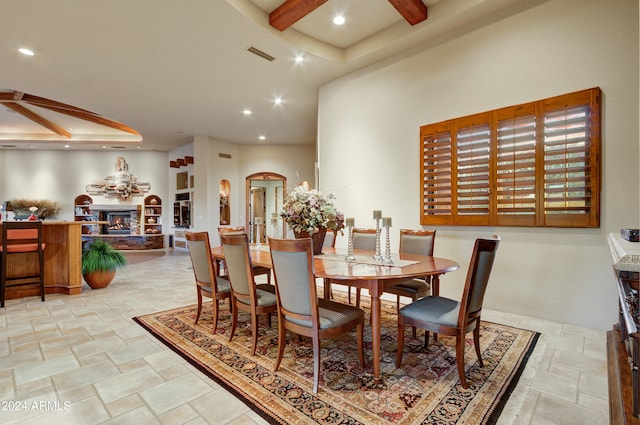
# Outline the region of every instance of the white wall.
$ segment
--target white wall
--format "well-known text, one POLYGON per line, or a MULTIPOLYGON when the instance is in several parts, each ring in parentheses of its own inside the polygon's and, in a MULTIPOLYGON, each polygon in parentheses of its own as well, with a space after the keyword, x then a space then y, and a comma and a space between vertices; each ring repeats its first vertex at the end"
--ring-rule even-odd
POLYGON ((283 175, 287 178, 287 188, 305 179, 313 183, 315 159, 315 145, 243 145, 224 142, 204 136, 195 136, 193 145, 195 168, 195 205, 194 229, 198 231, 209 231, 211 243, 215 245, 219 243, 217 228, 219 224, 219 182, 223 179, 230 181, 230 204, 231 226, 246 225, 245 220, 246 210, 245 177, 260 172, 271 172, 283 175), (231 155, 230 159, 220 157, 220 153, 231 155))
MULTIPOLYGON (((383 209, 383 215, 393 217, 394 228, 418 228, 420 216, 419 129, 422 125, 598 86, 603 90, 603 162, 601 229, 564 229, 489 227, 437 227, 436 255, 459 261, 462 270, 447 275, 442 279, 441 295, 458 298, 461 292, 474 239, 498 233, 503 237, 485 301, 485 307, 599 329, 609 329, 616 320, 617 302, 606 235, 625 227, 639 227, 638 109, 638 2, 634 0, 603 1, 555 0, 410 57, 344 77, 321 88, 319 105, 318 148, 320 188, 336 194, 338 207, 348 216, 355 216, 356 226, 373 226, 372 209, 383 209)), ((346 245, 345 238, 338 238, 337 246, 346 245)), ((393 245, 397 250, 397 232, 393 245)))
MULTIPOLYGON (((152 194, 160 196, 165 204, 169 194, 167 182, 168 157, 166 152, 120 151, 116 152, 88 151, 51 151, 7 150, 0 153, 0 177, 2 200, 17 198, 49 199, 58 203, 62 209, 57 219, 73 221, 74 212, 74 198, 81 194, 86 194, 85 185, 99 181, 103 181, 106 176, 115 174, 116 168, 116 158, 121 155, 127 162, 131 175, 142 182, 149 182, 151 186, 150 192, 141 197, 134 197, 125 202, 92 195, 94 204, 142 204, 145 196, 152 194)), ((163 223, 171 223, 172 218, 167 208, 163 208, 163 223)), ((163 229, 164 233, 169 229, 163 229)))

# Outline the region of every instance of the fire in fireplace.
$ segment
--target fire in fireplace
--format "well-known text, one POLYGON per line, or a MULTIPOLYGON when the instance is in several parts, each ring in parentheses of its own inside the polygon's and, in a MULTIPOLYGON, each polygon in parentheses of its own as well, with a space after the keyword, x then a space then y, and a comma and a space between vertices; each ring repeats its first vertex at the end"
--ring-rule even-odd
POLYGON ((131 220, 130 211, 111 211, 105 213, 104 221, 108 221, 108 224, 103 224, 103 234, 131 234, 131 220))

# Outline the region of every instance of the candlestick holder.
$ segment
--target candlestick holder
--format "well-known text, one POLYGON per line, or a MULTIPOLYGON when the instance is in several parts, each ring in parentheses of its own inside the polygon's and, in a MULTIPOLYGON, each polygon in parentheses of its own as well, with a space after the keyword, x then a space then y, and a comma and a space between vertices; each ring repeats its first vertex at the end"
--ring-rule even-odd
POLYGON ((373 260, 381 262, 385 260, 381 253, 381 235, 380 218, 375 218, 376 222, 376 246, 375 255, 373 256, 373 260))
POLYGON ((260 224, 256 224, 256 229, 255 233, 256 241, 256 245, 261 245, 261 234, 260 230, 261 226, 260 224))
POLYGON ((385 226, 386 231, 386 235, 385 252, 384 260, 383 260, 385 264, 394 264, 395 262, 396 261, 391 258, 390 239, 390 226, 385 226))
POLYGON ((345 260, 348 261, 353 261, 357 260, 353 253, 353 227, 349 226, 347 231, 348 235, 348 251, 346 257, 345 255, 345 260))

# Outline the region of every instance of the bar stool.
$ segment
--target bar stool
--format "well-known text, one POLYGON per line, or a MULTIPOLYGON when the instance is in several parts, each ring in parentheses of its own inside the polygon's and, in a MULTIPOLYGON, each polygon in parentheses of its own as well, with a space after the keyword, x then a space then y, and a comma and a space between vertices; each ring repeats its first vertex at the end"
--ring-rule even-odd
POLYGON ((44 253, 45 245, 42 241, 42 221, 28 221, 26 222, 2 222, 2 243, 0 247, 0 308, 4 308, 6 288, 10 287, 30 285, 40 283, 41 302, 45 300, 44 279, 44 253), (7 277, 8 273, 7 267, 9 254, 36 253, 38 260, 38 271, 22 275, 7 277))

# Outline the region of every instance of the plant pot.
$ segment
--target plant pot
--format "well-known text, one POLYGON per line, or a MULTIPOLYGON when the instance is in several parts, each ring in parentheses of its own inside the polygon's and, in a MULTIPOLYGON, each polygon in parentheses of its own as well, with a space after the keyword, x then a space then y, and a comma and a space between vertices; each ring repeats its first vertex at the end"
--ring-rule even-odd
POLYGON ((106 271, 95 272, 87 274, 83 274, 83 277, 87 284, 93 289, 99 289, 107 287, 114 277, 116 273, 115 268, 114 270, 106 271))
POLYGON ((313 251, 314 255, 318 255, 322 254, 322 250, 327 229, 325 228, 320 228, 318 232, 311 235, 307 232, 304 231, 300 232, 295 232, 294 230, 294 235, 296 239, 305 238, 311 237, 313 246, 313 251))

